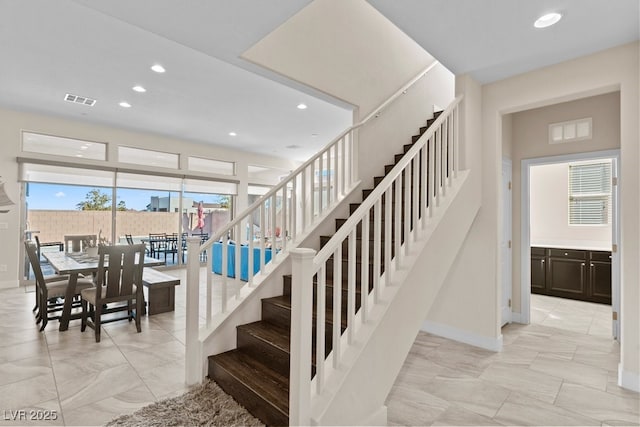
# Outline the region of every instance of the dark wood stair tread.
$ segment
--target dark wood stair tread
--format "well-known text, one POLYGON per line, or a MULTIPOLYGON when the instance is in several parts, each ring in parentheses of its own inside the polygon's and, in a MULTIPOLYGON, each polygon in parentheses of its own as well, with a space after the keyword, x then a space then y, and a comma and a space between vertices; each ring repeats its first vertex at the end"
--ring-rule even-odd
MULTIPOLYGON (((291 311, 292 304, 291 303, 290 295, 282 295, 269 298, 262 299, 263 302, 269 304, 282 308, 288 311, 291 311)), ((333 311, 332 307, 326 306, 325 315, 325 323, 327 324, 326 328, 332 328, 333 322, 333 311)), ((341 327, 343 332, 346 329, 347 325, 346 319, 341 319, 341 327)), ((314 307, 313 320, 314 328, 316 323, 316 307, 314 307)))
POLYGON ((289 379, 263 364, 258 360, 236 349, 213 356, 209 356, 209 374, 221 387, 261 420, 273 425, 288 425, 289 401, 289 379))
POLYGON ((236 329, 241 330, 277 348, 282 351, 289 353, 290 351, 290 332, 288 329, 284 328, 279 325, 263 321, 257 321, 251 323, 240 325, 236 329))

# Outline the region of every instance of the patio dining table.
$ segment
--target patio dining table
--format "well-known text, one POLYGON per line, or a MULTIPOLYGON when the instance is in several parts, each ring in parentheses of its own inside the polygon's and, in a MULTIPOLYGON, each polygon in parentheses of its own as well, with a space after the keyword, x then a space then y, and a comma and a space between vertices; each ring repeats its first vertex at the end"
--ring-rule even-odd
MULTIPOLYGON (((60 325, 59 330, 64 331, 68 329, 69 320, 72 318, 78 318, 78 315, 72 316, 71 311, 73 298, 79 274, 95 274, 98 270, 99 256, 90 256, 86 253, 46 252, 41 253, 48 261, 57 274, 64 275, 69 275, 69 281, 66 290, 63 309, 60 319, 60 325)), ((143 261, 145 266, 155 266, 164 265, 165 263, 157 259, 145 256, 143 261)))

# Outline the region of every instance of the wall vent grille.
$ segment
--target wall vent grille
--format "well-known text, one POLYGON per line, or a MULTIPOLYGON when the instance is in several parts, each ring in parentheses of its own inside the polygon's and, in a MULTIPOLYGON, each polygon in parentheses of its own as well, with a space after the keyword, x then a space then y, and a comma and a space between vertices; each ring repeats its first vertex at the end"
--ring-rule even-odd
POLYGON ((65 101, 71 102, 84 105, 90 106, 94 106, 97 100, 86 97, 84 97, 67 93, 66 95, 65 93, 65 101))

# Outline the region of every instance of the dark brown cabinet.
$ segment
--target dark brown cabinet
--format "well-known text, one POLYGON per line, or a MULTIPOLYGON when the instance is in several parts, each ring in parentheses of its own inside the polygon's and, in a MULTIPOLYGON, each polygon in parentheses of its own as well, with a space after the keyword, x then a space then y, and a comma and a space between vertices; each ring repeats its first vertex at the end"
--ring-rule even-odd
POLYGON ((600 303, 611 304, 611 252, 551 248, 531 247, 531 292, 541 294, 600 303))

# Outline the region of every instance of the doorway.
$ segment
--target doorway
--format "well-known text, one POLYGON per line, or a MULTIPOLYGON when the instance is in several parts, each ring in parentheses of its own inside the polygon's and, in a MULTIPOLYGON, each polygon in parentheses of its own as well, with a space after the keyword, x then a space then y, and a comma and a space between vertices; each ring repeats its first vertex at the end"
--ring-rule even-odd
MULTIPOLYGON (((617 191, 617 182, 619 163, 619 150, 604 151, 522 160, 521 241, 521 295, 522 323, 532 323, 532 295, 531 291, 532 283, 532 271, 534 264, 533 258, 540 257, 540 262, 543 273, 552 271, 548 263, 555 260, 549 257, 567 255, 566 268, 568 272, 571 261, 580 275, 579 282, 586 282, 590 280, 588 274, 596 275, 597 261, 591 261, 591 255, 584 255, 579 252, 562 251, 556 254, 562 244, 558 241, 551 241, 545 246, 552 246, 544 249, 545 253, 537 253, 538 248, 532 259, 532 247, 540 243, 539 236, 532 234, 531 226, 532 222, 532 172, 535 167, 546 165, 571 164, 592 164, 598 161, 610 161, 611 167, 611 196, 605 213, 611 224, 610 230, 611 236, 611 261, 610 265, 611 289, 611 335, 615 339, 619 339, 620 279, 620 254, 618 250, 619 234, 619 215, 617 191), (586 257, 582 261, 579 257, 586 257)), ((535 297, 538 304, 555 304, 554 300, 547 300, 535 297)), ((559 294, 575 292, 581 287, 576 285, 574 289, 560 289, 559 294)), ((572 216, 580 214, 570 212, 567 219, 571 224, 572 216)), ((533 283, 534 286, 540 286, 540 283, 533 283)), ((566 200, 567 205, 574 202, 566 200)), ((554 323, 552 319, 546 321, 554 323)), ((537 282, 539 276, 535 276, 537 282)))

